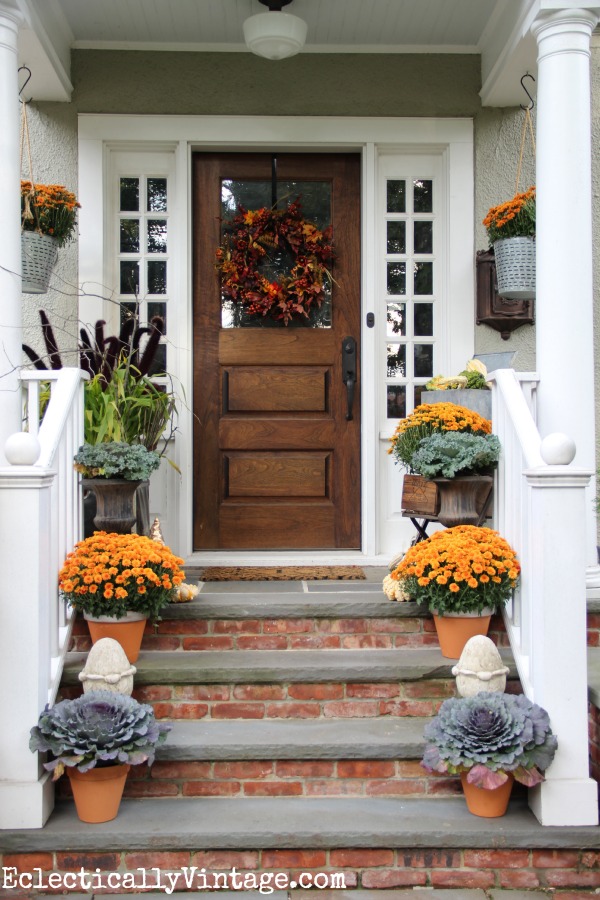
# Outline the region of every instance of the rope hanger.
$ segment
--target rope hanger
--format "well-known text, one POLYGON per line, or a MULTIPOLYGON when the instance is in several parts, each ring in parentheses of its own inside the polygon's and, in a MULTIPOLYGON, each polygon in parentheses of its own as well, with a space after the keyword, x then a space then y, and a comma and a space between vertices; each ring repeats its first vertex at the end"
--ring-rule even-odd
POLYGON ((516 180, 515 193, 518 193, 519 189, 525 145, 526 136, 529 132, 534 159, 536 154, 535 138, 531 113, 535 105, 534 99, 529 92, 524 83, 524 78, 530 78, 534 83, 536 78, 528 72, 520 78, 521 85, 529 99, 529 104, 525 106, 521 104, 521 108, 524 112, 524 116, 521 137, 521 141, 516 180))

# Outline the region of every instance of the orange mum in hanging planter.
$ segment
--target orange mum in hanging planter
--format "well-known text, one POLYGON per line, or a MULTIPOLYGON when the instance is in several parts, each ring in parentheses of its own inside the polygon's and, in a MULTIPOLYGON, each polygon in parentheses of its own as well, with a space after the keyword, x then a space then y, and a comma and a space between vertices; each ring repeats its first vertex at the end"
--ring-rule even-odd
POLYGON ((287 325, 293 320, 307 319, 313 311, 321 307, 332 279, 329 267, 334 259, 330 228, 321 230, 314 224, 303 218, 300 202, 295 200, 283 210, 264 208, 251 211, 239 206, 237 214, 231 222, 225 224, 225 229, 230 232, 216 254, 217 260, 216 266, 222 277, 221 288, 223 296, 243 307, 248 315, 258 317, 270 317, 287 325), (290 262, 288 273, 282 274, 287 262, 290 262))
POLYGON ((53 184, 48 185, 35 183, 27 180, 21 180, 21 219, 23 231, 35 232, 55 238, 59 246, 62 246, 74 237, 77 211, 80 206, 75 195, 64 186, 53 184))

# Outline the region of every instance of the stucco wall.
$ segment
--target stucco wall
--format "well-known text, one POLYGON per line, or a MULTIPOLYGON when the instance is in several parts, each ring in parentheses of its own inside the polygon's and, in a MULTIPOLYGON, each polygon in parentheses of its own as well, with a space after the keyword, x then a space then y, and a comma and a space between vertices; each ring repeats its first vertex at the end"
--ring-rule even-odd
MULTIPOLYGON (((73 99, 70 104, 40 104, 31 108, 32 136, 39 160, 39 176, 77 188, 76 137, 77 113, 201 115, 205 114, 363 116, 473 117, 475 124, 476 198, 475 202, 476 250, 488 246, 481 220, 490 206, 510 197, 514 191, 522 121, 521 110, 482 109, 478 92, 480 87, 480 59, 473 55, 344 55, 307 54, 274 63, 248 54, 163 53, 74 50, 72 58, 73 99)), ((65 292, 54 291, 43 299, 26 298, 28 338, 39 341, 39 330, 35 321, 37 307, 43 305, 62 329, 66 317, 76 314, 74 247, 62 252, 56 276, 65 279, 65 292)), ((535 368, 534 329, 528 325, 517 330, 507 342, 489 327, 473 325, 477 352, 516 351, 514 366, 522 371, 535 368)), ((521 185, 534 183, 531 154, 526 155, 521 185)))

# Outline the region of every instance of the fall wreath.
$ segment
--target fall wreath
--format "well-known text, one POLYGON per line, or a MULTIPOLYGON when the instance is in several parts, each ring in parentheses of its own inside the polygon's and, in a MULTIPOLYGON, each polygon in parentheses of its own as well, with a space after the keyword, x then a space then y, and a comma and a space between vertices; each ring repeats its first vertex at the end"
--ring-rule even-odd
POLYGON ((327 284, 332 280, 328 267, 334 259, 330 228, 321 230, 303 217, 300 201, 294 201, 284 209, 263 208, 251 211, 239 206, 237 214, 225 227, 227 236, 223 244, 217 251, 217 268, 222 278, 221 290, 224 296, 243 307, 246 313, 252 316, 270 316, 287 324, 294 319, 308 318, 311 311, 320 307, 325 297, 327 284), (265 273, 269 264, 280 269, 283 260, 291 260, 289 272, 271 280, 265 273))

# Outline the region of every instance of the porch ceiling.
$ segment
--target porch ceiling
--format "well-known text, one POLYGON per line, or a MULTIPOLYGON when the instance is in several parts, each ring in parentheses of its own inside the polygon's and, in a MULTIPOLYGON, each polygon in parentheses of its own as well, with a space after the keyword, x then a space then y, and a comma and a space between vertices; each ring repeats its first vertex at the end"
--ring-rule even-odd
MULTIPOLYGON (((295 0, 287 10, 305 19, 308 25, 308 36, 304 53, 468 53, 482 55, 482 99, 485 105, 512 105, 523 100, 518 78, 528 70, 535 73, 535 47, 528 28, 537 10, 553 0, 295 0)), ((26 19, 19 40, 20 64, 28 64, 34 73, 27 92, 37 100, 68 100, 71 92, 70 73, 70 49, 173 50, 204 52, 249 52, 243 43, 242 24, 249 15, 266 10, 257 0, 178 0, 174 3, 156 0, 7 0, 18 6, 26 19)))

